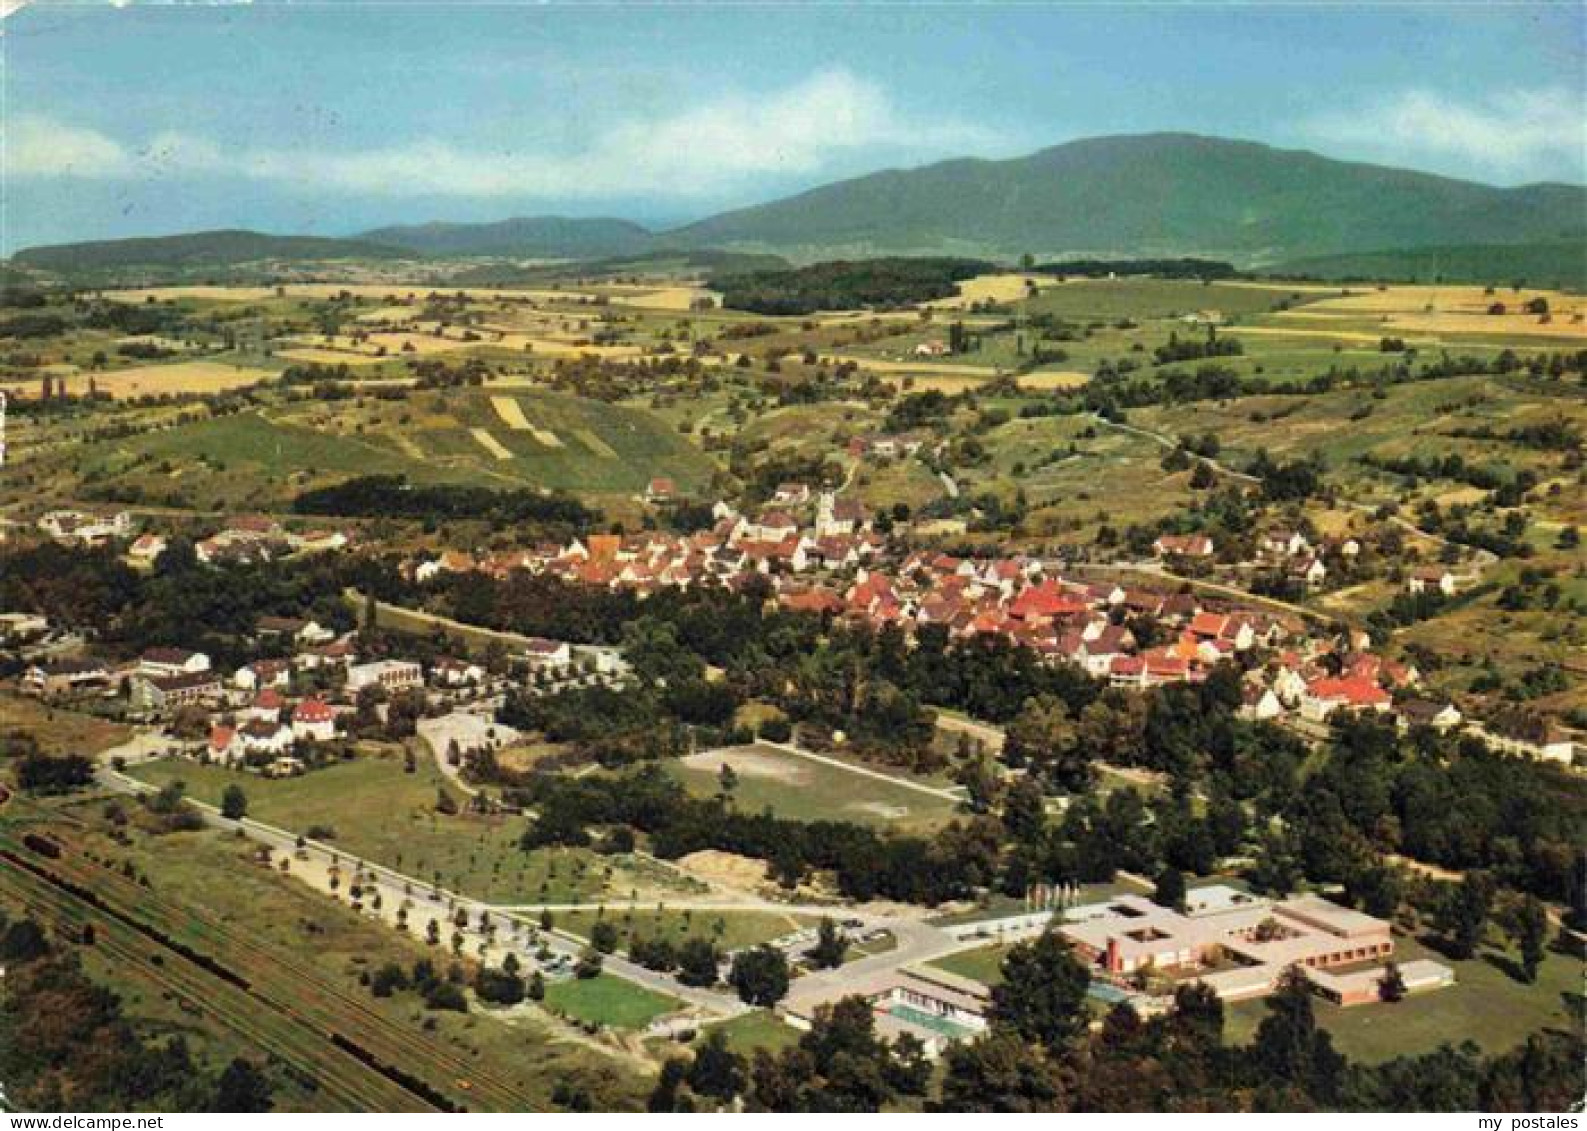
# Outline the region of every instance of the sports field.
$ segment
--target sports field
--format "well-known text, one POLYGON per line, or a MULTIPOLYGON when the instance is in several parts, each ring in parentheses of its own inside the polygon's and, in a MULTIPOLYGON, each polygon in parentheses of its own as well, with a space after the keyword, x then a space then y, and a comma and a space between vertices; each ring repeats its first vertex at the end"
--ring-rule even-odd
POLYGON ((691 792, 701 796, 715 796, 720 790, 720 771, 723 764, 730 766, 738 778, 731 797, 739 810, 755 812, 767 807, 780 816, 798 819, 840 818, 887 828, 917 828, 935 826, 953 817, 956 802, 897 782, 886 781, 832 765, 815 762, 767 746, 757 745, 697 753, 668 764, 691 792))

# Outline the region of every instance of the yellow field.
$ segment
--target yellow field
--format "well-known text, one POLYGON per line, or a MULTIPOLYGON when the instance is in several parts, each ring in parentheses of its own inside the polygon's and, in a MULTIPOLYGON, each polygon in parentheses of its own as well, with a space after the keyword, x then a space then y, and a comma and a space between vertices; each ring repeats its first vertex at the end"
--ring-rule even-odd
POLYGON ((977 276, 958 284, 959 293, 955 297, 932 301, 925 305, 938 309, 963 309, 974 303, 982 302, 1011 303, 1025 298, 1032 284, 1037 287, 1058 285, 1055 280, 1021 273, 1003 273, 977 276))
POLYGON ((287 360, 326 365, 346 364, 352 366, 377 364, 385 359, 370 355, 322 348, 302 347, 276 350, 276 356, 287 360))
POLYGON ((543 446, 554 448, 560 448, 564 446, 558 436, 553 432, 539 428, 527 419, 519 402, 513 397, 492 397, 491 402, 494 410, 499 418, 512 430, 530 432, 535 440, 543 446))
POLYGON ((471 428, 471 433, 476 441, 498 460, 508 460, 513 458, 513 453, 502 445, 492 436, 488 430, 481 428, 471 428))
POLYGON ((532 426, 524 415, 521 406, 517 400, 511 397, 491 397, 491 404, 497 415, 510 430, 530 430, 532 426))
POLYGON ((656 289, 627 292, 615 292, 610 296, 613 302, 622 305, 650 309, 687 313, 698 299, 709 298, 716 304, 720 304, 721 294, 698 286, 680 285, 656 289))
POLYGON ((1490 295, 1480 286, 1393 286, 1320 300, 1303 309, 1278 316, 1282 319, 1324 319, 1330 317, 1378 317, 1387 329, 1442 333, 1587 339, 1587 297, 1557 291, 1524 289, 1519 292, 1501 289, 1490 295), (1550 311, 1548 322, 1524 310, 1525 304, 1537 298, 1547 299, 1550 311), (1507 312, 1496 316, 1487 312, 1494 303, 1502 303, 1507 312))
POLYGON ((1091 381, 1090 375, 1081 372, 1053 370, 1039 370, 1019 377, 1018 383, 1022 389, 1043 391, 1064 390, 1082 387, 1091 381))
POLYGON ((992 367, 962 364, 910 361, 895 361, 844 354, 835 354, 831 357, 838 362, 851 362, 861 368, 884 374, 905 374, 936 377, 946 375, 987 379, 997 376, 999 371, 992 367))
POLYGON ((937 391, 951 396, 978 389, 987 383, 990 377, 948 373, 944 374, 921 373, 918 369, 908 373, 889 373, 883 376, 882 380, 897 390, 904 391, 907 383, 907 391, 914 392, 937 391))
MULTIPOLYGON (((1383 334, 1347 329, 1325 329, 1312 327, 1268 326, 1252 326, 1236 325, 1223 328, 1220 332, 1222 336, 1237 338, 1246 335, 1271 336, 1289 338, 1316 338, 1375 345, 1381 341, 1383 334)), ((1436 344, 1435 341, 1417 340, 1406 343, 1412 345, 1436 344)))
MULTIPOLYGON (((81 375, 72 383, 71 392, 78 394, 87 393, 87 380, 92 379, 96 389, 118 399, 161 394, 209 394, 252 385, 275 376, 271 371, 242 367, 214 361, 189 361, 176 363, 150 365, 81 375)), ((15 386, 22 395, 38 393, 37 381, 30 380, 15 386)))
MULTIPOLYGON (((462 294, 471 299, 525 299, 548 302, 591 301, 595 296, 589 292, 531 289, 460 288, 437 284, 286 284, 279 291, 287 297, 318 299, 332 298, 343 293, 379 300, 421 299, 429 293, 462 294)), ((157 301, 185 299, 250 302, 277 297, 277 288, 261 286, 182 285, 105 291, 105 297, 117 301, 141 303, 152 297, 157 301)))

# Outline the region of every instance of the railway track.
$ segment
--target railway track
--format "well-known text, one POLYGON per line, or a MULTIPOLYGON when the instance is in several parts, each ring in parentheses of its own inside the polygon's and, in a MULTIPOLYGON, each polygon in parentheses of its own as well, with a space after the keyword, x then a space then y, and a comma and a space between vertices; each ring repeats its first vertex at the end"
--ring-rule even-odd
POLYGON ((329 1042, 320 1034, 270 1011, 261 1011, 255 998, 176 955, 155 950, 141 934, 19 867, 0 870, 0 892, 58 933, 78 934, 91 923, 95 931, 94 948, 112 960, 133 969, 154 986, 214 1020, 289 1067, 299 1081, 311 1081, 313 1094, 328 1110, 363 1111, 435 1111, 329 1042))
POLYGON ((75 895, 85 906, 123 921, 134 931, 169 937, 172 943, 227 971, 247 971, 249 976, 242 990, 248 997, 316 1032, 321 1039, 352 1046, 350 1058, 387 1076, 432 1107, 454 1106, 502 1111, 543 1110, 544 1103, 498 1072, 482 1071, 479 1064, 441 1043, 394 1022, 305 963, 276 948, 261 944, 235 929, 170 900, 85 857, 61 841, 61 855, 51 860, 0 830, 0 851, 25 859, 30 853, 33 864, 69 885, 91 892, 102 904, 99 908, 75 895))

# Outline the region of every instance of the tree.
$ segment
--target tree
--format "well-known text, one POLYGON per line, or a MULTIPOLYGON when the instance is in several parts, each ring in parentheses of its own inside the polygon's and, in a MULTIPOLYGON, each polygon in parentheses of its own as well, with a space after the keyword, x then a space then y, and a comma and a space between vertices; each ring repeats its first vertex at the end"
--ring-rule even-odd
POLYGON ((1282 977, 1277 991, 1267 999, 1268 1014, 1259 1025, 1248 1054, 1261 1078, 1293 1085, 1320 1103, 1327 1103, 1332 1099, 1344 1068, 1344 1058, 1333 1049, 1330 1036, 1316 1025, 1311 989, 1306 978, 1297 968, 1291 968, 1282 977))
POLYGON ((1535 896, 1527 895, 1521 902, 1515 913, 1512 928, 1513 936, 1520 950, 1522 971, 1526 982, 1535 983, 1538 970, 1544 958, 1546 941, 1549 923, 1545 907, 1535 896))
POLYGON ((1456 958, 1469 958, 1476 952, 1486 928, 1494 894, 1494 883, 1491 877, 1480 871, 1472 871, 1467 873, 1460 883, 1447 890, 1438 907, 1437 920, 1440 931, 1446 938, 1450 952, 1456 958))
POLYGON ((848 944, 846 939, 831 917, 823 917, 818 927, 818 936, 817 943, 808 953, 813 962, 820 968, 835 969, 843 964, 848 944))
POLYGON ((945 1053, 940 1109, 950 1112, 1056 1112, 1068 1109, 1068 1088, 1059 1067, 1039 1049, 1008 1033, 993 1033, 976 1040, 954 1044, 945 1053))
POLYGON ((688 986, 705 987, 715 985, 719 976, 720 955, 715 946, 710 940, 697 936, 686 939, 678 950, 679 981, 688 986))
POLYGON ((719 789, 719 794, 725 801, 732 797, 738 784, 738 776, 729 763, 723 762, 718 775, 719 789))
POLYGON ((590 980, 601 974, 603 966, 603 955, 592 948, 585 948, 580 954, 574 969, 575 977, 581 980, 590 980))
POLYGON ((696 1051, 687 1073, 687 1084, 698 1094, 709 1097, 728 1104, 744 1089, 747 1081, 746 1060, 741 1056, 728 1049, 725 1036, 720 1028, 712 1028, 696 1051))
POLYGON ((766 943, 752 949, 741 951, 734 957, 728 980, 745 1003, 768 1008, 774 1005, 786 995, 789 984, 789 967, 784 953, 766 943))
POLYGON ((590 944, 597 951, 603 954, 611 954, 616 950, 619 939, 619 934, 617 928, 611 921, 604 919, 598 919, 591 928, 590 937, 590 944))
POLYGON ((1406 987, 1400 967, 1396 962, 1390 961, 1386 965, 1378 983, 1378 992, 1380 1000, 1389 1003, 1399 1002, 1405 997, 1406 987))
POLYGON ((1090 981, 1089 971, 1057 933, 1049 930, 1033 941, 1018 945, 1007 953, 1002 964, 1003 983, 993 988, 988 1018, 993 1026, 1054 1049, 1083 1032, 1086 1022, 1084 1000, 1090 981))
POLYGON ((1166 867, 1157 878, 1152 900, 1158 905, 1180 911, 1184 909, 1186 897, 1186 884, 1183 873, 1172 867, 1166 867))
POLYGON ((272 1088, 268 1079, 250 1062, 241 1058, 234 1058, 220 1076, 217 1082, 213 1110, 230 1113, 253 1113, 269 1111, 273 1105, 272 1088))
POLYGON ((1078 794, 1088 788, 1095 775, 1089 759, 1077 742, 1078 732, 1068 704, 1056 694, 1041 694, 1028 699, 1007 729, 1004 750, 1004 758, 1013 766, 1028 766, 1031 772, 1044 778, 1056 788, 1078 794))
POLYGON ((248 805, 246 796, 241 787, 235 784, 227 785, 223 792, 221 802, 221 816, 231 820, 241 820, 246 814, 248 805))
POLYGON ((0 935, 0 962, 16 965, 27 963, 43 957, 49 953, 49 944, 41 927, 31 919, 20 919, 7 925, 0 935))

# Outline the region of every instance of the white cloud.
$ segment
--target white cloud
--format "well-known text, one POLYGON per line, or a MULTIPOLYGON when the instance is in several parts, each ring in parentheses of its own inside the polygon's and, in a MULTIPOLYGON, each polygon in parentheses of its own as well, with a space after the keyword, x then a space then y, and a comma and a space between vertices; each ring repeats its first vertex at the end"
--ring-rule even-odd
POLYGON ((634 196, 707 197, 766 176, 816 173, 858 152, 896 159, 916 159, 995 149, 1001 140, 986 128, 952 120, 916 118, 898 109, 880 87, 844 71, 829 71, 769 95, 727 93, 706 104, 665 113, 632 116, 593 132, 585 145, 572 151, 481 150, 431 138, 359 151, 306 151, 265 147, 223 148, 206 139, 169 131, 129 147, 94 131, 35 118, 17 119, 10 133, 7 175, 112 178, 171 175, 227 175, 374 195, 575 198, 634 196))
POLYGON ((1333 113, 1312 120, 1310 132, 1323 140, 1370 150, 1391 158, 1396 154, 1453 159, 1487 171, 1506 175, 1523 172, 1540 165, 1556 165, 1582 170, 1587 142, 1587 123, 1579 97, 1563 87, 1497 93, 1473 102, 1422 90, 1406 91, 1376 105, 1365 106, 1352 113, 1333 113))
POLYGON ((16 115, 4 130, 4 163, 6 176, 35 176, 52 175, 88 178, 108 178, 128 175, 136 167, 132 155, 116 141, 92 129, 71 126, 38 117, 16 115))

